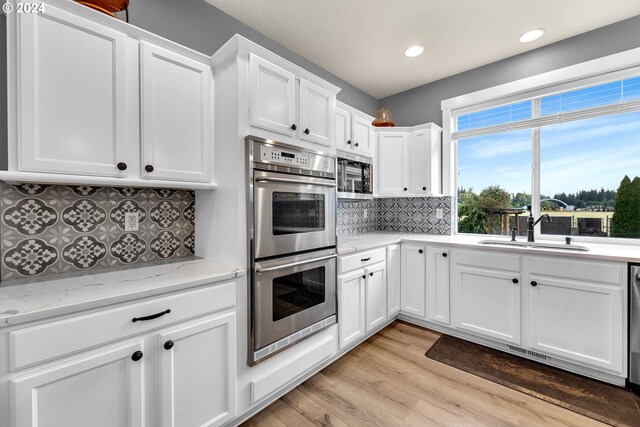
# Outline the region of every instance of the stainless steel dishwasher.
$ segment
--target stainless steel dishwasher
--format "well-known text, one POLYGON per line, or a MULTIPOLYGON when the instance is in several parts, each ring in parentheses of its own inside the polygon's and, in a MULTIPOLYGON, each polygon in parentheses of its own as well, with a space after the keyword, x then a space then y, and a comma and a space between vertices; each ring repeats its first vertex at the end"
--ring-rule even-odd
POLYGON ((629 264, 629 294, 630 302, 629 325, 629 379, 628 384, 635 392, 640 393, 640 265, 636 264, 629 264))

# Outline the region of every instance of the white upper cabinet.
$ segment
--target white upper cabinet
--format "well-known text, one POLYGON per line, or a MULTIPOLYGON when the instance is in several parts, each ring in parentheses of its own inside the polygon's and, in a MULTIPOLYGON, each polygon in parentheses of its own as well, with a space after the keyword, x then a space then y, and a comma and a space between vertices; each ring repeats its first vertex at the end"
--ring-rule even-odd
POLYGON ((384 196, 415 196, 436 195, 441 193, 441 142, 440 138, 441 128, 431 123, 410 128, 389 129, 377 132, 378 140, 378 194, 384 196))
POLYGON ((378 169, 377 173, 378 179, 378 193, 381 195, 407 195, 407 168, 405 168, 408 146, 408 135, 403 132, 378 132, 378 169))
POLYGON ((141 42, 141 68, 142 94, 141 98, 142 120, 142 173, 144 178, 204 182, 210 181, 210 175, 213 134, 211 117, 213 113, 212 72, 209 66, 147 42, 141 42))
POLYGON ((126 91, 125 82, 131 77, 126 58, 127 35, 48 5, 45 13, 15 14, 11 19, 17 19, 17 50, 16 91, 18 109, 16 115, 18 145, 15 150, 18 156, 18 170, 31 172, 81 174, 111 177, 127 177, 128 170, 118 170, 117 163, 126 161, 128 144, 137 144, 137 140, 130 140, 127 131, 127 120, 136 120, 136 111, 127 111, 127 98, 132 95, 126 91))
POLYGON ((269 139, 274 139, 284 142, 303 145, 309 143, 308 147, 325 150, 329 147, 333 147, 334 133, 334 119, 336 104, 336 91, 315 83, 318 79, 277 58, 271 52, 264 52, 271 59, 276 59, 277 64, 260 56, 253 52, 248 53, 249 66, 249 100, 248 104, 250 133, 269 139))
POLYGON ((305 140, 327 146, 332 146, 333 130, 333 115, 335 107, 335 95, 324 89, 312 83, 305 80, 300 80, 300 137, 305 140))
POLYGON ((334 144, 337 150, 349 150, 355 153, 370 156, 374 156, 374 135, 371 123, 374 118, 345 104, 338 102, 334 117, 334 144))
POLYGON ((297 128, 295 121, 295 78, 294 74, 252 53, 250 53, 250 124, 254 126, 289 136, 294 136, 297 128))

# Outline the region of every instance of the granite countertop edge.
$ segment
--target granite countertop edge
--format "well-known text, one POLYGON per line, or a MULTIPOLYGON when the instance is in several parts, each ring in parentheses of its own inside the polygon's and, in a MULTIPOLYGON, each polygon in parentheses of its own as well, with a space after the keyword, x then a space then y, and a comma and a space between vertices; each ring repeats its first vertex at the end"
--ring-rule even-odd
POLYGON ((218 283, 245 276, 246 270, 229 266, 215 261, 202 259, 192 260, 125 270, 105 272, 65 278, 53 278, 33 283, 0 287, 0 327, 4 327, 32 321, 94 309, 125 302, 133 302, 140 299, 161 295, 205 285, 218 283))

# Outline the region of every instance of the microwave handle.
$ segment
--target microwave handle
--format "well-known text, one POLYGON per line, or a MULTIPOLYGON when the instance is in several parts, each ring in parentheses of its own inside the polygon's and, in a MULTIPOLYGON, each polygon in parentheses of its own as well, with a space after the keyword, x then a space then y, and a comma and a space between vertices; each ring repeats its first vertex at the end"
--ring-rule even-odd
POLYGON ((261 269, 256 269, 256 273, 260 274, 268 272, 282 269, 289 268, 305 264, 336 258, 336 254, 322 257, 291 263, 278 266, 261 269))
POLYGON ((255 180, 260 183, 265 182, 288 183, 307 185, 321 186, 332 187, 336 187, 335 181, 334 183, 315 182, 317 181, 312 182, 300 180, 293 179, 281 178, 270 177, 268 178, 259 178, 255 180))

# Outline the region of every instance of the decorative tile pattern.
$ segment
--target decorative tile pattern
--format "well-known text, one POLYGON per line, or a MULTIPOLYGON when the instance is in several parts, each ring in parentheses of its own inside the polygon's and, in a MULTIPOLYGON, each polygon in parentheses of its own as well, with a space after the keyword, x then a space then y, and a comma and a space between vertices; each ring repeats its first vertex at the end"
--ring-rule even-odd
POLYGON ((135 188, 105 188, 89 186, 61 186, 34 184, 14 186, 0 182, 0 280, 4 281, 26 277, 48 275, 108 267, 120 264, 141 263, 161 259, 194 255, 195 250, 195 197, 193 191, 158 189, 151 190, 135 188), (135 232, 124 232, 125 212, 139 212, 140 230, 135 232))
POLYGON ((385 198, 362 202, 339 202, 337 210, 337 235, 374 231, 411 232, 446 235, 451 233, 451 197, 421 197, 417 198, 385 198), (435 219, 436 209, 443 209, 443 219, 435 219), (366 209, 367 215, 366 219, 364 213, 366 209))

